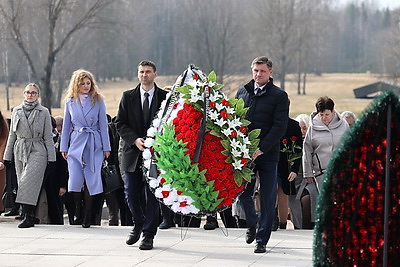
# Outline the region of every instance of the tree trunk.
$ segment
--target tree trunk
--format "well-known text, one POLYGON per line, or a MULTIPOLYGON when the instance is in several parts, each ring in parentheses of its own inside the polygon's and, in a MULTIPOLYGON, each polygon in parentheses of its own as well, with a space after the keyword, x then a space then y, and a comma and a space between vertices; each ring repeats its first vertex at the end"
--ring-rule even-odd
POLYGON ((303 91, 303 95, 306 95, 306 79, 307 73, 306 70, 303 74, 303 89, 302 87, 303 91))
POLYGON ((7 51, 3 51, 3 68, 5 79, 5 84, 6 102, 7 110, 10 110, 10 104, 9 93, 10 81, 9 72, 8 57, 8 53, 7 51))
POLYGON ((50 56, 46 67, 45 70, 45 76, 41 79, 42 81, 42 89, 43 93, 41 95, 42 100, 41 104, 47 108, 48 108, 51 115, 52 101, 52 93, 53 95, 51 84, 52 69, 54 64, 54 57, 50 56))

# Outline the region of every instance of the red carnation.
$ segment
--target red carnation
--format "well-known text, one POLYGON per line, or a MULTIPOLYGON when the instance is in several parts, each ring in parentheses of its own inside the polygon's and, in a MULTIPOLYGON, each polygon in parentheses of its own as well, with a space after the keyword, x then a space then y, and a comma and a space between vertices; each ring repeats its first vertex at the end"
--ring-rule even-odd
POLYGON ((221 111, 220 114, 222 118, 226 119, 230 116, 229 115, 227 112, 223 111, 221 111))
POLYGON ((282 142, 285 146, 288 142, 287 139, 283 139, 282 142))
POLYGON ((248 164, 246 159, 242 158, 241 160, 241 164, 245 166, 245 168, 248 164))
POLYGON ((193 76, 192 76, 194 80, 199 80, 199 76, 197 74, 193 74, 193 76))
POLYGON ((216 109, 216 103, 215 102, 211 102, 210 100, 209 104, 210 108, 214 109, 215 107, 216 109))
POLYGON ((180 195, 184 192, 183 191, 179 191, 178 189, 177 194, 180 195))
POLYGON ((163 196, 163 198, 167 198, 168 197, 170 192, 168 191, 163 191, 161 192, 163 196))
POLYGON ((167 181, 166 180, 165 178, 161 178, 160 181, 161 184, 163 184, 167 181))
POLYGON ((297 137, 296 136, 292 136, 291 139, 292 142, 296 142, 297 141, 297 137))
POLYGON ((180 202, 180 207, 186 207, 187 205, 187 201, 184 201, 180 202))
POLYGON ((245 126, 241 126, 239 129, 240 132, 245 133, 247 132, 247 128, 245 126))
POLYGON ((223 99, 221 103, 222 103, 222 105, 226 106, 224 107, 229 107, 229 102, 225 99, 223 99))
POLYGON ((232 130, 230 135, 229 136, 229 137, 234 138, 237 136, 237 135, 236 131, 232 130))

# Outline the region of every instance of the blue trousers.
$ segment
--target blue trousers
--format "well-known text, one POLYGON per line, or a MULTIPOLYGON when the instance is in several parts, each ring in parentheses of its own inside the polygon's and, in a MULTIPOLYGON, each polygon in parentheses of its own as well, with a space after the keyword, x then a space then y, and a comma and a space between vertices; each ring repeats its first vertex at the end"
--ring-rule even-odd
POLYGON ((255 179, 248 183, 243 193, 240 197, 240 202, 245 212, 247 227, 256 227, 258 222, 258 227, 256 237, 256 242, 266 245, 270 239, 272 226, 275 214, 275 210, 277 191, 277 170, 278 162, 269 162, 265 161, 263 162, 257 163, 255 171, 258 171, 260 179, 260 187, 259 191, 260 195, 260 218, 256 213, 253 198, 252 198, 254 191, 255 179))
POLYGON ((138 166, 134 172, 125 172, 125 198, 129 208, 132 214, 132 220, 135 226, 142 227, 143 236, 152 238, 156 235, 159 222, 159 203, 154 195, 151 191, 146 181, 144 180, 142 171, 139 163, 138 166))

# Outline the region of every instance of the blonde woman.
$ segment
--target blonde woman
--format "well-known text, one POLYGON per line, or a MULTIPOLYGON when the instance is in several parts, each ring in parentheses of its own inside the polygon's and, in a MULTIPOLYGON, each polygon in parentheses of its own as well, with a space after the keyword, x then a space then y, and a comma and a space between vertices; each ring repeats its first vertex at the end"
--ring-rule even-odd
POLYGON ((66 96, 64 118, 61 139, 60 150, 63 157, 67 160, 69 173, 68 191, 74 194, 75 205, 79 208, 81 204, 81 192, 84 187, 84 205, 85 209, 82 227, 86 228, 90 227, 91 219, 91 210, 93 201, 93 197, 103 192, 103 187, 101 177, 101 170, 103 159, 109 156, 111 149, 109 139, 105 104, 103 98, 100 94, 92 73, 83 69, 79 69, 74 72, 71 78, 66 96))
POLYGON ((20 228, 28 228, 34 226, 35 216, 35 211, 41 189, 43 183, 45 170, 48 162, 54 162, 56 158, 52 136, 51 118, 48 109, 44 107, 39 103, 40 91, 39 86, 33 83, 29 83, 24 90, 24 100, 22 104, 14 108, 12 114, 8 140, 4 156, 4 161, 10 161, 14 158, 15 165, 18 184, 18 188, 16 202, 22 204, 22 209, 24 216, 24 220, 17 226, 20 228))

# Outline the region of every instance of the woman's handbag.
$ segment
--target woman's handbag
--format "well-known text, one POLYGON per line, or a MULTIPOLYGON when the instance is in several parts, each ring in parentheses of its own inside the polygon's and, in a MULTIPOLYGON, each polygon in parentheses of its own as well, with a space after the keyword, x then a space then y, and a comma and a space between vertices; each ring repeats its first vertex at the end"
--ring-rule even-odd
POLYGON ((111 165, 105 160, 102 167, 101 173, 103 185, 103 191, 106 195, 114 191, 123 187, 123 182, 119 172, 118 171, 115 165, 111 165))

